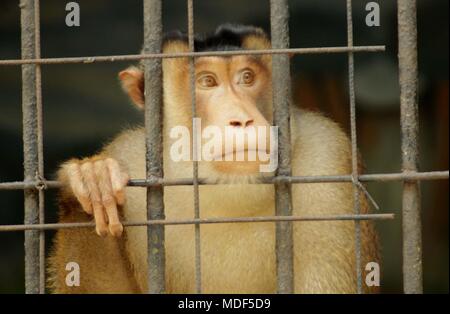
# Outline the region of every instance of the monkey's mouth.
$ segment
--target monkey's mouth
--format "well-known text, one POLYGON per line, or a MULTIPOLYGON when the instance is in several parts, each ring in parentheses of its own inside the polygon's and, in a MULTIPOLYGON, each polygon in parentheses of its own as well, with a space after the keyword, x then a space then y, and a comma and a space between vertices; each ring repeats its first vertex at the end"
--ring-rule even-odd
POLYGON ((219 154, 214 157, 214 161, 218 161, 241 162, 268 162, 270 159, 270 151, 261 149, 242 149, 238 150, 234 150, 226 152, 219 154))

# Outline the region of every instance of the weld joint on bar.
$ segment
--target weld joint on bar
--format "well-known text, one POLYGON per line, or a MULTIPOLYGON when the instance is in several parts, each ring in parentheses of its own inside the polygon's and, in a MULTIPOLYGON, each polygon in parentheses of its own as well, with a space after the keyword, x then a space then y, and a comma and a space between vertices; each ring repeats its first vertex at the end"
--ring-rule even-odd
POLYGON ((46 190, 48 187, 46 182, 47 182, 45 178, 38 172, 36 172, 36 176, 35 178, 34 185, 35 189, 40 190, 46 190))

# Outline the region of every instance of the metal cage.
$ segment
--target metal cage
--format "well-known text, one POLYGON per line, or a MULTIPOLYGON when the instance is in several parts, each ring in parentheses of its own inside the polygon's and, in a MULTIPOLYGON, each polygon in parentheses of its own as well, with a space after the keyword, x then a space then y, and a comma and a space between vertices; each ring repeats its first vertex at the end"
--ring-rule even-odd
MULTIPOLYGON (((54 64, 108 62, 138 60, 144 60, 146 97, 145 110, 146 145, 146 179, 132 179, 128 185, 147 188, 147 221, 122 223, 126 227, 147 226, 149 247, 148 260, 149 293, 165 293, 165 270, 164 225, 195 224, 195 239, 196 291, 201 294, 200 225, 213 223, 276 222, 276 252, 278 287, 278 293, 290 293, 294 291, 293 266, 292 224, 297 221, 339 220, 352 220, 355 224, 356 270, 358 294, 362 292, 360 221, 394 219, 394 214, 360 214, 359 190, 363 188, 360 182, 379 181, 403 181, 403 276, 405 293, 422 293, 422 265, 420 203, 420 180, 448 179, 449 171, 418 172, 418 116, 417 83, 418 79, 417 56, 416 0, 398 0, 398 33, 401 103, 402 173, 396 173, 363 175, 358 173, 357 153, 354 75, 354 54, 361 52, 378 52, 386 50, 384 46, 353 46, 352 0, 346 0, 347 30, 347 47, 289 48, 289 15, 288 0, 270 0, 272 49, 249 51, 194 52, 194 25, 193 0, 188 0, 188 32, 190 53, 161 54, 162 30, 162 0, 143 0, 144 28, 144 49, 142 54, 132 55, 60 58, 42 58, 40 51, 40 0, 21 0, 21 38, 22 60, 0 60, 0 66, 20 65, 22 69, 22 93, 24 168, 24 180, 20 182, 0 182, 0 190, 12 190, 23 189, 25 196, 25 216, 23 225, 0 225, 0 232, 25 231, 25 269, 26 293, 45 293, 45 231, 50 229, 93 227, 95 223, 45 223, 44 206, 44 193, 46 189, 58 188, 60 183, 44 179, 44 169, 41 79, 41 66, 54 64), (266 180, 265 184, 275 184, 276 200, 276 217, 200 218, 199 185, 206 183, 198 176, 198 164, 194 162, 193 179, 168 180, 163 177, 161 122, 162 84, 161 58, 190 57, 190 85, 194 87, 194 58, 201 56, 228 56, 245 54, 257 55, 273 54, 274 124, 279 127, 279 167, 275 176, 266 180), (345 52, 348 56, 348 80, 350 96, 351 145, 352 149, 352 171, 349 175, 302 177, 291 176, 290 159, 289 100, 290 84, 289 70, 290 64, 288 54, 324 54, 345 52), (301 217, 292 215, 290 185, 316 182, 352 182, 354 192, 354 213, 349 215, 317 216, 301 217), (164 214, 163 187, 172 185, 192 185, 194 189, 195 218, 187 220, 166 220, 164 214)), ((195 90, 191 88, 192 107, 193 116, 196 117, 195 90)))

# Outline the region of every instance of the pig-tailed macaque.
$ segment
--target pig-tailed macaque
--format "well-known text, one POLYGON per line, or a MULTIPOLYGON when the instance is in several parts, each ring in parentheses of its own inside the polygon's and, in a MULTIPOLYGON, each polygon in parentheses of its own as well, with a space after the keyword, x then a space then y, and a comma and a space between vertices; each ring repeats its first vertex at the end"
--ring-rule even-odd
MULTIPOLYGON (((147 230, 145 226, 123 228, 121 221, 146 221, 146 189, 127 186, 128 179, 145 179, 145 133, 143 128, 135 128, 121 133, 97 155, 82 159, 72 159, 62 164, 57 177, 63 184, 59 195, 60 223, 95 221, 96 228, 64 229, 57 231, 49 264, 49 287, 56 293, 145 293, 147 289, 147 230), (80 285, 66 285, 66 264, 76 261, 80 268, 80 285)), ((197 115, 201 122, 201 131, 214 130, 226 135, 229 128, 246 134, 251 130, 272 129, 271 55, 242 56, 198 57, 195 62, 195 76, 197 115)), ((199 186, 201 218, 275 216, 274 189, 273 184, 258 184, 275 169, 260 171, 271 162, 265 157, 273 157, 274 143, 271 138, 273 130, 246 137, 242 148, 231 147, 216 137, 202 134, 201 141, 206 155, 212 151, 212 158, 198 158, 199 176, 215 184, 199 186), (257 158, 236 159, 238 153, 257 158)), ((204 293, 276 293, 275 222, 233 223, 200 225, 201 245, 202 288, 204 293)), ((311 222, 294 222, 294 293, 356 293, 355 223, 351 221, 315 221, 311 222)), ((346 175, 351 174, 351 148, 348 137, 336 123, 317 113, 309 112, 291 106, 291 137, 292 171, 293 176, 346 175)), ((191 151, 183 155, 183 129, 193 137, 188 58, 163 59, 163 113, 164 177, 168 179, 192 178, 193 164, 191 151)), ((166 292, 171 293, 195 293, 195 225, 165 226, 166 292)), ((353 214, 353 188, 351 183, 310 183, 292 185, 293 216, 353 214)), ((271 45, 269 38, 261 29, 248 26, 222 25, 212 35, 196 38, 195 51, 269 49, 271 45)), ((165 186, 164 190, 165 218, 173 220, 192 219, 194 215, 194 195, 192 186, 165 186)), ((142 109, 145 103, 143 67, 130 67, 119 73, 122 87, 136 106, 142 109)), ((379 262, 377 237, 371 222, 361 222, 363 288, 368 292, 375 291, 364 284, 365 265, 370 262, 379 262)), ((177 32, 166 36, 162 49, 164 53, 189 52, 186 36, 177 32)), ((361 192, 361 213, 368 213, 368 203, 361 192)), ((186 148, 192 150, 192 140, 188 137, 186 148)))

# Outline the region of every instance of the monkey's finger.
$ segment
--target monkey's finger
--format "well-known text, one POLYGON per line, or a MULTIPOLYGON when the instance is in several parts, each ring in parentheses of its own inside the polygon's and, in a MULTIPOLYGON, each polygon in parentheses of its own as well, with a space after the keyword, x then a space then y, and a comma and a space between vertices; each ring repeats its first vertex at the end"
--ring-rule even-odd
POLYGON ((102 161, 97 161, 94 165, 95 174, 98 182, 98 186, 101 194, 102 203, 105 210, 106 210, 107 220, 109 224, 109 230, 112 235, 117 237, 121 235, 123 231, 123 227, 120 221, 118 214, 116 202, 113 193, 110 177, 107 164, 102 161))
POLYGON ((105 160, 109 171, 112 189, 115 197, 119 205, 123 205, 125 201, 125 187, 129 179, 127 174, 121 172, 120 167, 118 163, 115 159, 109 158, 105 160))
POLYGON ((81 171, 78 163, 70 163, 65 167, 68 175, 70 187, 71 187, 72 191, 81 205, 84 211, 92 216, 93 211, 89 196, 89 192, 83 182, 81 171))
POLYGON ((108 228, 104 214, 102 203, 101 194, 98 187, 95 175, 93 163, 89 162, 85 162, 81 167, 81 173, 82 171, 84 181, 89 191, 91 203, 93 208, 94 217, 96 225, 96 231, 99 236, 106 236, 108 232, 108 228))

